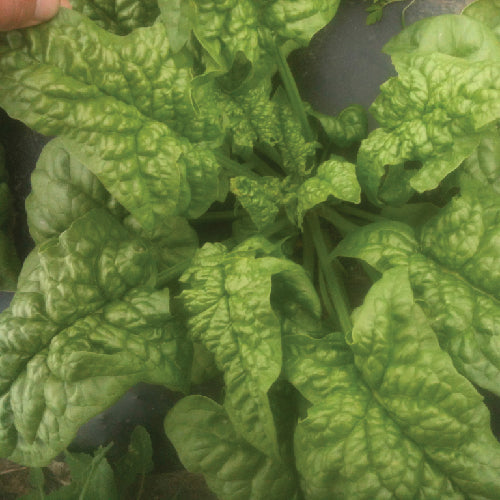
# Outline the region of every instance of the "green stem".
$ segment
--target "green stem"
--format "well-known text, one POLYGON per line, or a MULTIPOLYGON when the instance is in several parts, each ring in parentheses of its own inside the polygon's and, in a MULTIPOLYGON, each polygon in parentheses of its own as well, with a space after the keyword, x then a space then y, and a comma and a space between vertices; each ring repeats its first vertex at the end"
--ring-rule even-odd
POLYGON ((341 204, 337 206, 338 211, 339 211, 349 215, 352 215, 363 220, 371 222, 376 222, 388 220, 386 218, 380 215, 369 212, 362 209, 345 204, 341 204))
POLYGON ((323 304, 330 320, 335 329, 340 327, 340 322, 337 314, 333 305, 329 294, 327 288, 326 280, 323 272, 320 270, 318 279, 319 285, 319 289, 323 304))
POLYGON ((406 5, 402 11, 401 16, 401 24, 403 29, 406 28, 406 11, 414 4, 416 0, 411 0, 411 2, 407 5, 406 5))
POLYGON ((352 328, 348 303, 340 280, 338 276, 334 271, 322 233, 318 217, 312 213, 306 216, 306 221, 310 226, 311 234, 318 257, 321 270, 324 275, 327 288, 337 314, 343 333, 346 334, 350 332, 352 328))
POLYGON ((290 224, 289 220, 285 217, 281 217, 283 218, 279 219, 272 224, 270 225, 260 232, 261 235, 267 239, 268 239, 275 234, 279 232, 289 225, 290 224))
POLYGON ((269 144, 256 142, 258 143, 254 143, 254 151, 258 154, 266 158, 273 163, 281 170, 280 175, 282 171, 281 164, 282 160, 279 153, 269 144))
POLYGON ((291 104, 292 108, 296 114, 301 124, 304 136, 307 142, 312 142, 315 140, 315 136, 310 125, 303 103, 294 78, 281 48, 274 41, 274 45, 276 54, 276 60, 281 78, 291 104))
POLYGON ((339 230, 342 234, 344 236, 358 229, 360 227, 354 223, 343 217, 334 209, 330 207, 322 206, 319 212, 320 216, 329 222, 339 230))
POLYGON ((315 256, 314 247, 311 235, 309 230, 309 226, 305 225, 303 228, 303 257, 302 264, 311 279, 314 280, 316 262, 315 261, 315 256))
POLYGON ((180 276, 190 265, 192 261, 190 258, 186 260, 181 262, 160 273, 159 273, 157 281, 157 286, 161 288, 165 287, 169 283, 180 276))
POLYGON ((274 169, 265 161, 261 157, 254 153, 252 156, 251 163, 254 167, 253 170, 257 171, 261 176, 282 177, 281 173, 274 169))
POLYGON ((232 160, 221 151, 214 151, 216 158, 229 175, 235 177, 239 176, 243 176, 259 180, 260 176, 245 167, 236 161, 232 160))

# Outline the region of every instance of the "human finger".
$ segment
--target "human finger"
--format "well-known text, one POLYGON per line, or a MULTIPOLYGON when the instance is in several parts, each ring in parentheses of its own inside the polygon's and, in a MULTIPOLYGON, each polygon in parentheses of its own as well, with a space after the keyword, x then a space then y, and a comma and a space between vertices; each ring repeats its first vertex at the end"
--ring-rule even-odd
POLYGON ((70 0, 0 0, 0 30, 4 31, 21 28, 41 23, 48 20, 54 16, 61 6, 71 8, 70 0))

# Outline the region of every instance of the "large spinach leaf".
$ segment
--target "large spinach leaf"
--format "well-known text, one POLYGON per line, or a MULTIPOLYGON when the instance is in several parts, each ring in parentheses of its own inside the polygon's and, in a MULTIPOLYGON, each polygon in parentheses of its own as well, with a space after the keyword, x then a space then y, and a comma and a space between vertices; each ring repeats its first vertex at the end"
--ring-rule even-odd
POLYGON ((181 278, 186 287, 181 296, 188 318, 189 333, 192 339, 202 343, 214 355, 218 368, 225 373, 226 391, 224 406, 238 433, 259 450, 273 457, 279 457, 277 436, 268 396, 269 389, 280 375, 282 359, 281 348, 281 323, 270 302, 273 275, 281 275, 288 285, 289 290, 296 290, 312 313, 319 316, 319 303, 309 280, 302 268, 289 260, 270 255, 275 249, 264 241, 257 239, 246 242, 230 252, 221 244, 207 244, 196 255, 191 266, 181 278))
POLYGON ((150 28, 138 29, 125 38, 104 31, 77 13, 63 9, 54 21, 37 29, 2 35, 0 53, 0 104, 13 116, 22 120, 44 134, 65 136, 65 146, 97 176, 114 197, 132 213, 146 229, 151 229, 164 217, 175 215, 199 216, 221 195, 220 165, 206 145, 192 144, 190 140, 209 139, 213 134, 208 130, 213 126, 197 120, 188 93, 189 69, 181 66, 171 55, 163 24, 156 24, 150 28), (26 95, 33 92, 37 95, 27 100, 26 95))
POLYGON ((496 194, 482 187, 477 189, 470 188, 457 197, 435 217, 425 224, 417 239, 411 227, 401 223, 382 222, 367 226, 349 235, 335 250, 335 254, 360 258, 365 260, 380 271, 399 265, 407 266, 414 293, 428 316, 443 348, 449 352, 458 370, 475 383, 498 394, 500 385, 500 356, 499 303, 500 297, 498 241, 500 214, 500 207, 496 194))
POLYGON ((307 499, 328 499, 333 497, 366 499, 383 498, 496 498, 500 490, 499 474, 500 456, 498 445, 489 428, 489 416, 480 396, 468 381, 456 372, 449 358, 440 348, 435 335, 420 308, 414 301, 406 269, 396 268, 387 273, 370 291, 363 306, 355 313, 352 334, 348 336, 348 346, 339 344, 337 336, 314 339, 306 335, 296 335, 285 338, 285 374, 312 404, 305 418, 299 422, 295 435, 295 456, 307 499))
POLYGON ((434 19, 421 21, 388 44, 386 51, 390 53, 399 76, 391 79, 382 86, 382 92, 370 109, 381 126, 362 143, 358 157, 358 173, 360 181, 370 199, 377 204, 383 201, 394 204, 404 204, 415 191, 423 192, 435 189, 445 177, 459 167, 464 160, 477 150, 482 138, 489 134, 499 119, 500 44, 488 28, 474 20, 458 16, 445 16, 434 19))
POLYGON ((169 315, 169 290, 156 289, 156 263, 147 243, 126 229, 105 211, 96 209, 79 218, 57 238, 49 239, 35 250, 24 265, 17 292, 9 309, 2 314, 0 321, 0 384, 2 412, 0 448, 2 455, 23 463, 39 466, 44 465, 70 443, 80 425, 110 405, 131 386, 140 381, 166 385, 175 390, 188 389, 191 348, 182 326, 169 315))

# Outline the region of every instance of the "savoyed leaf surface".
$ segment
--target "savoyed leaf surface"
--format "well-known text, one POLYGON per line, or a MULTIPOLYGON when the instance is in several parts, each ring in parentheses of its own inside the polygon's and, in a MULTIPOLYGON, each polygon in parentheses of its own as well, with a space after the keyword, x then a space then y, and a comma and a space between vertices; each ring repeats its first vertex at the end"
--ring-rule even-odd
POLYGON ((381 88, 381 93, 372 106, 371 110, 381 127, 372 132, 362 144, 358 157, 358 179, 372 201, 399 204, 406 202, 414 191, 423 192, 436 188, 442 180, 476 150, 482 138, 488 134, 500 118, 500 43, 486 26, 472 19, 462 16, 440 16, 419 21, 390 42, 385 49, 390 54, 399 76, 389 79, 381 88))
POLYGON ((468 381, 457 373, 448 355, 440 349, 437 339, 420 307, 415 304, 405 268, 399 267, 389 271, 370 290, 364 304, 354 315, 354 327, 348 339, 349 347, 340 345, 337 335, 316 340, 306 335, 285 336, 284 364, 286 376, 312 404, 305 418, 299 422, 295 435, 295 456, 306 498, 312 500, 336 497, 365 499, 380 498, 497 498, 500 490, 500 447, 490 431, 488 412, 479 395, 468 381))
POLYGON ((218 368, 225 373, 226 390, 225 407, 238 433, 259 450, 271 456, 279 456, 276 431, 267 393, 280 374, 282 361, 281 346, 281 323, 270 302, 272 277, 281 274, 288 284, 290 290, 300 290, 309 302, 309 308, 318 312, 319 304, 315 294, 306 294, 313 287, 301 267, 286 259, 268 255, 271 248, 265 240, 254 239, 229 252, 222 244, 206 244, 197 254, 191 266, 181 279, 185 286, 181 299, 187 314, 189 332, 193 340, 200 342, 214 355, 218 368))
POLYGON ((463 195, 456 198, 437 215, 424 225, 419 238, 415 238, 413 230, 403 223, 389 222, 369 225, 350 235, 336 249, 335 254, 365 259, 370 265, 382 271, 401 264, 407 266, 412 287, 439 338, 441 346, 449 352, 458 370, 476 384, 498 394, 500 385, 500 257, 498 244, 500 231, 500 206, 496 193, 483 186, 479 190, 463 188, 463 195))
POLYGON ((160 13, 157 0, 72 0, 71 4, 74 9, 81 12, 102 27, 119 35, 124 35, 139 27, 148 26, 152 25, 160 13))
POLYGON ((0 390, 1 396, 0 453, 14 461, 35 466, 45 465, 71 442, 80 425, 116 401, 128 388, 141 381, 165 385, 175 390, 186 390, 191 360, 191 345, 186 339, 183 328, 169 315, 169 290, 155 290, 156 269, 155 260, 146 243, 127 230, 104 210, 93 210, 77 220, 57 238, 48 240, 34 251, 24 265, 17 292, 10 307, 0 318, 0 390))
POLYGON ((22 120, 40 132, 49 135, 64 135, 66 148, 95 174, 116 199, 136 217, 145 228, 151 229, 164 217, 175 215, 200 216, 220 194, 219 177, 220 166, 207 146, 198 147, 189 141, 207 140, 219 134, 219 129, 196 118, 189 96, 190 71, 188 67, 178 66, 171 54, 163 25, 158 23, 151 27, 136 30, 125 38, 106 32, 78 13, 63 9, 56 19, 35 29, 3 34, 0 39, 0 104, 13 116, 22 120))
POLYGON ((94 174, 68 152, 62 139, 54 139, 44 148, 31 177, 32 190, 26 201, 26 209, 30 233, 37 244, 58 235, 70 227, 73 222, 91 210, 97 208, 105 210, 114 216, 116 220, 148 242, 157 262, 159 271, 172 266, 193 256, 198 246, 198 239, 195 232, 184 218, 174 216, 166 218, 151 231, 145 231, 134 217, 130 215, 106 190, 94 174))

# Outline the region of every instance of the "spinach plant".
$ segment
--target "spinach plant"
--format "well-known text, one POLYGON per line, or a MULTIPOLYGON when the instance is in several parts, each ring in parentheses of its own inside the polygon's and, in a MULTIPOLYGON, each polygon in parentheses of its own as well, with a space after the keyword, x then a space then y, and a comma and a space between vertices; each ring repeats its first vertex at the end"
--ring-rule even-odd
POLYGON ((33 191, 26 203, 31 234, 37 246, 23 265, 13 303, 0 317, 0 453, 16 462, 41 467, 69 445, 80 425, 116 401, 129 387, 140 381, 159 384, 187 394, 166 417, 165 430, 187 470, 202 473, 220 499, 441 498, 499 499, 500 495, 500 447, 490 428, 490 415, 478 390, 500 393, 500 217, 499 186, 500 50, 498 1, 479 0, 461 15, 430 18, 410 26, 386 45, 398 74, 386 82, 371 109, 380 126, 368 135, 366 115, 358 105, 347 108, 337 116, 325 116, 302 101, 286 59, 292 49, 303 46, 334 16, 339 2, 320 0, 158 1, 80 1, 45 26, 0 35, 0 106, 41 133, 60 136, 47 146, 33 175, 33 191), (193 384, 215 376, 224 378, 223 397, 217 401, 193 392, 193 384), (213 221, 232 227, 223 237, 204 230, 213 221), (354 280, 367 285, 361 301, 351 295, 354 280))

